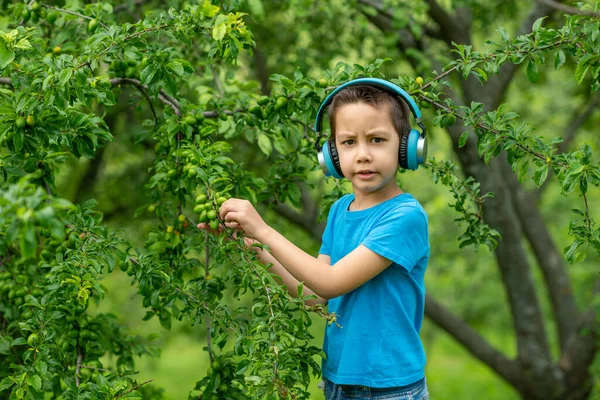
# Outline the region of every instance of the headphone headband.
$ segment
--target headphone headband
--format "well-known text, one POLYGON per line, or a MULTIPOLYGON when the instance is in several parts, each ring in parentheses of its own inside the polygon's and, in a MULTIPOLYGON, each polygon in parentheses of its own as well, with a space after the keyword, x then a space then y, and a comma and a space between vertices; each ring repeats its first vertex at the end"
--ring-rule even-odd
POLYGON ((388 81, 377 78, 359 78, 345 83, 339 86, 328 95, 319 108, 316 117, 314 129, 318 136, 316 145, 320 147, 319 140, 321 134, 321 130, 324 111, 331 103, 335 95, 345 88, 352 86, 363 85, 372 86, 400 96, 408 106, 418 125, 425 131, 424 126, 421 122, 421 112, 413 98, 408 93, 398 86, 388 81))

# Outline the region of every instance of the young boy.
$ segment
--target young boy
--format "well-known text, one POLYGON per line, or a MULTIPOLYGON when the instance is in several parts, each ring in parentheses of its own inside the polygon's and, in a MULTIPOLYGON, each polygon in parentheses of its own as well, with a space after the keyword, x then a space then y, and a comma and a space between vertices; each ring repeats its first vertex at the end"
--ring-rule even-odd
MULTIPOLYGON (((328 304, 328 311, 336 313, 339 326, 332 324, 326 327, 324 349, 327 356, 323 363, 326 399, 429 399, 424 371, 425 355, 419 334, 424 313, 424 276, 429 256, 428 227, 427 215, 416 199, 400 189, 396 181, 401 139, 410 132, 409 109, 405 102, 387 90, 369 85, 357 85, 344 88, 335 95, 329 107, 330 126, 341 172, 352 184, 353 194, 346 195, 334 203, 330 211, 319 254, 316 258, 304 252, 264 222, 250 202, 238 199, 229 199, 221 206, 220 215, 228 227, 243 231, 248 236, 268 246, 270 250, 260 252, 261 262, 273 264, 272 271, 280 275, 293 296, 299 281, 303 281, 306 288, 318 296, 317 302, 328 304)), ((199 224, 200 228, 207 229, 206 224, 199 224)))

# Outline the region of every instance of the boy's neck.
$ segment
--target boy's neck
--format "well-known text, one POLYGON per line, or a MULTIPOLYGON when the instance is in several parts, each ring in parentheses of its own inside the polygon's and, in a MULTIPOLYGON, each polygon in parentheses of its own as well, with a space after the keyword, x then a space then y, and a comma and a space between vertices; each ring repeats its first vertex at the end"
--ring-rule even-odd
POLYGON ((391 188, 384 192, 380 191, 372 193, 354 192, 354 198, 353 202, 349 206, 349 210, 354 211, 363 210, 377 205, 392 198, 404 193, 400 188, 396 186, 391 188))

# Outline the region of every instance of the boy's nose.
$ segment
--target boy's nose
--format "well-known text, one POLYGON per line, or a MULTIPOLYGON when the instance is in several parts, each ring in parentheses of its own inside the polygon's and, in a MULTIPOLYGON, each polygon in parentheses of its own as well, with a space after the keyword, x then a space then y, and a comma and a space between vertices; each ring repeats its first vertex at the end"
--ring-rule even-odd
POLYGON ((356 158, 358 162, 370 162, 372 159, 371 150, 370 152, 369 146, 365 145, 359 145, 357 149, 357 156, 356 158))

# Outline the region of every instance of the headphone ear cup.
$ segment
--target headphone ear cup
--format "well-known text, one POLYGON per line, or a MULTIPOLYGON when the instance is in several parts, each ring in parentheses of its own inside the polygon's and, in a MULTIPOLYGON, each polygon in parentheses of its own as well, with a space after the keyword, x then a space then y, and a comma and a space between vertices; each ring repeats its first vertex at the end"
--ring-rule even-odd
POLYGON ((321 150, 318 154, 319 163, 322 169, 326 176, 332 176, 339 179, 343 177, 339 161, 339 157, 335 145, 332 141, 326 141, 321 150))
POLYGON ((407 134, 403 135, 400 141, 399 156, 399 164, 402 169, 416 170, 418 167, 417 153, 418 147, 418 141, 420 136, 418 131, 411 129, 407 134))
POLYGON ((339 157, 335 143, 332 141, 328 141, 329 146, 328 146, 331 159, 334 167, 335 172, 334 174, 332 170, 332 175, 337 178, 343 178, 343 174, 341 170, 341 166, 340 164, 339 157))

